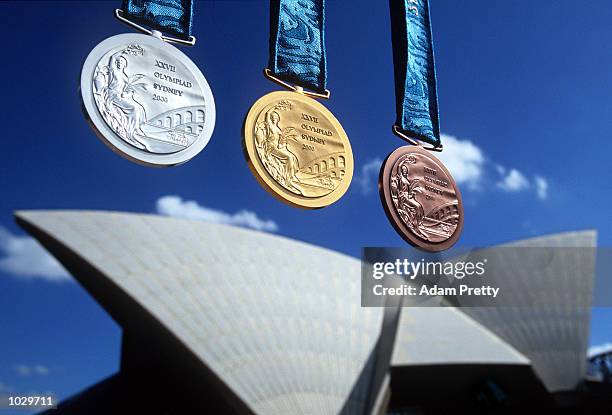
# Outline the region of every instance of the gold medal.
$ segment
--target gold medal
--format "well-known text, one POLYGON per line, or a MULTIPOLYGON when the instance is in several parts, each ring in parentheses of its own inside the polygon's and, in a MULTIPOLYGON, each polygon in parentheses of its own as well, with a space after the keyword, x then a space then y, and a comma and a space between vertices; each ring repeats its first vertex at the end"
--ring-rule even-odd
POLYGON ((291 91, 279 91, 270 93, 257 100, 248 113, 243 126, 243 143, 246 157, 251 170, 261 185, 278 199, 293 206, 309 209, 322 208, 335 202, 344 194, 350 185, 354 168, 352 150, 347 135, 338 121, 330 111, 318 102, 311 98, 299 87, 291 91))

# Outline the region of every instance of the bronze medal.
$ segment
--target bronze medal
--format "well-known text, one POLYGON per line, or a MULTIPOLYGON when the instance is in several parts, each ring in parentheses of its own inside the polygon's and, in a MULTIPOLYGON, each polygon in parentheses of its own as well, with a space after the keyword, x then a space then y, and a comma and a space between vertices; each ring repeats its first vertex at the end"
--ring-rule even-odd
POLYGON ((388 156, 381 169, 379 179, 379 192, 385 212, 395 229, 407 242, 420 249, 432 252, 437 252, 450 248, 459 238, 463 225, 463 206, 460 192, 450 173, 442 163, 428 151, 419 146, 405 146, 397 149, 388 156))
POLYGON ((464 213, 460 192, 449 171, 430 151, 442 151, 432 34, 428 0, 390 2, 396 90, 396 122, 393 128, 394 134, 414 145, 399 148, 389 155, 381 168, 379 179, 379 192, 384 209, 395 230, 409 243, 422 250, 433 252, 445 251, 456 243, 462 231, 464 213), (432 147, 424 148, 421 142, 428 143, 432 147))

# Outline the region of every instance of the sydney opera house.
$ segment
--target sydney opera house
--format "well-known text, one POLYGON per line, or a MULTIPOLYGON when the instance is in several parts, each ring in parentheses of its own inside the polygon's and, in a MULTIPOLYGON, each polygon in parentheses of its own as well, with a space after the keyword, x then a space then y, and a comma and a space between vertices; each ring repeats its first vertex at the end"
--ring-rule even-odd
MULTIPOLYGON (((150 414, 386 414, 509 413, 537 410, 541 413, 609 413, 611 403, 593 391, 585 377, 591 311, 560 294, 547 300, 545 308, 432 308, 404 307, 390 301, 386 307, 360 307, 361 265, 358 259, 286 238, 234 227, 149 215, 76 211, 23 211, 16 214, 17 222, 43 244, 121 327, 123 332, 119 372, 66 400, 48 413, 69 414, 145 413, 150 414)), ((553 289, 562 294, 569 289, 588 299, 592 297, 595 257, 578 253, 561 259, 553 289)), ((519 242, 516 246, 596 246, 596 233, 588 231, 555 235, 519 242)), ((517 274, 515 284, 527 284, 530 275, 517 274)))

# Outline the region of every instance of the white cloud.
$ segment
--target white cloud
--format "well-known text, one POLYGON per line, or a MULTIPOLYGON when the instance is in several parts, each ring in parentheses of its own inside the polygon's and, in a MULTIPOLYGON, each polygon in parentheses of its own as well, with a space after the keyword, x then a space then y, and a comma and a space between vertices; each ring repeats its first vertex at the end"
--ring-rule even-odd
POLYGON ((45 366, 39 364, 31 366, 21 364, 14 367, 14 368, 17 373, 22 376, 39 375, 45 375, 49 374, 49 369, 45 366))
POLYGON ((0 258, 0 270, 16 277, 31 279, 32 278, 41 278, 50 281, 58 282, 65 281, 71 281, 69 275, 54 257, 51 256, 37 241, 30 237, 24 236, 18 236, 13 234, 5 228, 0 226, 0 251, 3 255, 0 258))
POLYGON ((590 357, 603 353, 612 351, 612 343, 608 342, 609 343, 606 343, 589 347, 587 354, 588 357, 590 357))
POLYGON ((506 173, 504 168, 498 165, 498 172, 500 172, 503 178, 496 184, 503 190, 509 192, 516 192, 528 189, 530 187, 530 183, 526 177, 522 173, 516 169, 512 168, 506 173))
POLYGON ((484 173, 485 163, 485 158, 481 149, 469 140, 462 140, 450 135, 442 134, 441 138, 444 148, 442 152, 438 153, 434 153, 444 164, 448 168, 457 184, 461 185, 465 185, 473 189, 478 188, 484 173))
POLYGON ((383 160, 380 158, 375 158, 370 160, 363 165, 361 169, 361 173, 357 176, 354 179, 363 194, 368 194, 372 189, 375 185, 383 160))
POLYGON ((506 168, 490 160, 478 146, 468 140, 462 140, 450 135, 442 134, 441 139, 445 150, 435 155, 447 166, 458 185, 464 185, 471 189, 479 189, 487 177, 494 176, 496 171, 498 176, 497 187, 507 192, 518 192, 533 189, 539 199, 544 200, 548 198, 548 182, 546 178, 538 175, 534 176, 533 180, 529 180, 525 174, 515 168, 506 168))
POLYGON ((500 177, 497 186, 503 190, 509 192, 517 192, 530 189, 533 189, 539 199, 544 200, 548 199, 548 191, 549 185, 547 179, 539 175, 535 175, 531 181, 521 172, 513 168, 509 170, 500 165, 496 165, 495 168, 500 177))
POLYGON ((195 201, 183 200, 180 196, 168 195, 159 198, 156 203, 156 209, 159 214, 176 217, 189 219, 193 219, 216 223, 241 226, 263 231, 267 231, 274 232, 278 230, 278 225, 273 221, 269 219, 261 219, 253 212, 246 210, 241 210, 232 214, 219 210, 213 209, 200 205, 195 201))
POLYGON ((535 175, 534 181, 536 192, 538 197, 543 200, 547 199, 548 195, 548 181, 543 177, 535 175))

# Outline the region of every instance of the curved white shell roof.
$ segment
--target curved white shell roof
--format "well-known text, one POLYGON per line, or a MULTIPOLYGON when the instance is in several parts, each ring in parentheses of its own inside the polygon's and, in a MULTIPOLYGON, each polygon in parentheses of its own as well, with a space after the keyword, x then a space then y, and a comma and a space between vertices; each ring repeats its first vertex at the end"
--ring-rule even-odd
MULTIPOLYGON (((360 307, 360 262, 356 259, 328 250, 274 235, 221 225, 149 215, 121 213, 74 211, 26 211, 17 213, 18 221, 56 255, 111 315, 128 331, 145 319, 154 319, 164 327, 246 405, 251 412, 261 414, 317 414, 362 413, 373 397, 370 381, 374 372, 389 363, 374 359, 380 338, 385 309, 360 307)), ((446 363, 487 363, 532 364, 550 390, 565 388, 585 371, 583 359, 588 335, 588 316, 569 307, 556 317, 548 331, 538 330, 538 319, 527 312, 524 324, 516 325, 516 311, 470 309, 469 316, 454 308, 404 308, 400 316, 392 361, 394 366, 446 363), (582 336, 573 343, 558 343, 569 336, 582 336), (567 359, 577 363, 567 369, 559 365, 567 359)), ((593 233, 577 233, 536 240, 536 244, 566 243, 594 244, 593 233)), ((593 258, 577 258, 587 269, 593 258)), ((387 325, 385 336, 393 336, 394 324, 387 325)), ((591 290, 592 281, 585 283, 585 290, 591 290)), ((518 279, 517 284, 528 282, 518 279)))
POLYGON ((456 309, 451 307, 404 307, 401 312, 392 360, 392 366, 401 366, 454 363, 459 364, 507 364, 530 365, 530 360, 495 335, 482 325, 456 309))
MULTIPOLYGON (((119 213, 37 211, 17 213, 18 219, 38 237, 45 233, 70 250, 73 261, 76 256, 92 265, 130 297, 134 308, 138 303, 154 318, 158 320, 208 367, 254 412, 260 414, 329 414, 362 412, 369 393, 369 384, 363 382, 347 404, 351 392, 363 371, 371 372, 374 365, 366 363, 373 352, 382 327, 383 308, 360 308, 360 262, 354 258, 282 237, 227 226, 156 216, 119 213)), ((91 287, 90 275, 74 275, 122 325, 129 324, 131 307, 118 306, 91 287)))

